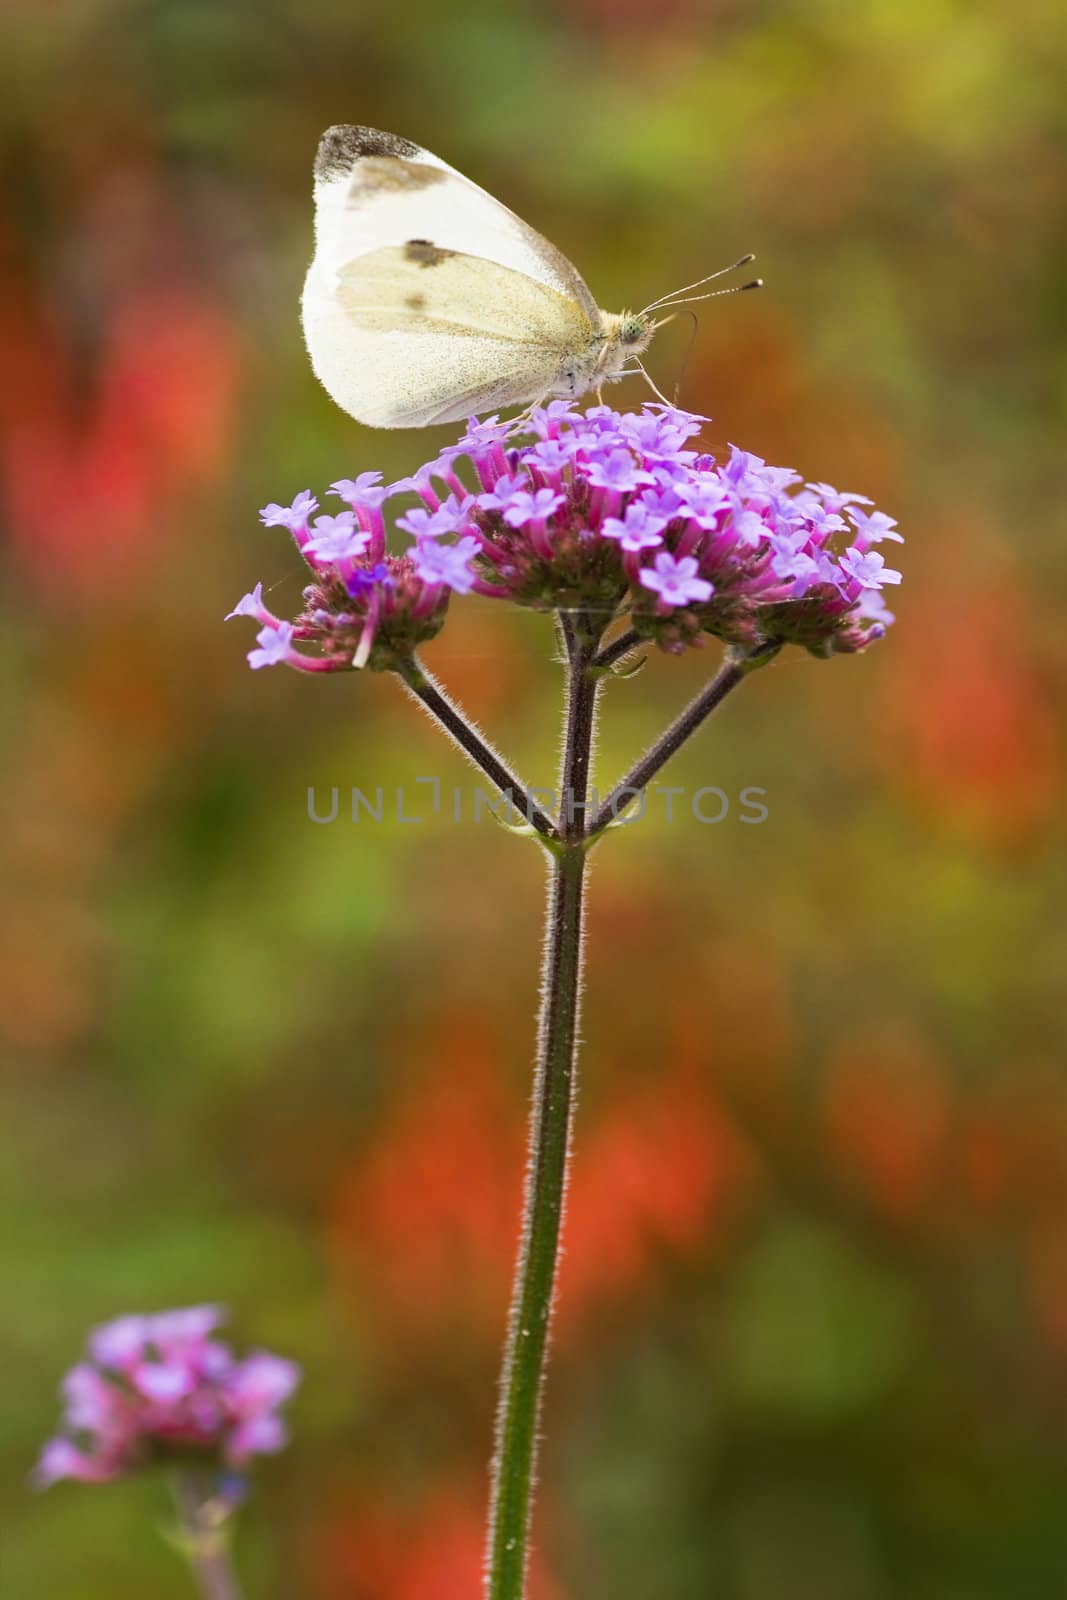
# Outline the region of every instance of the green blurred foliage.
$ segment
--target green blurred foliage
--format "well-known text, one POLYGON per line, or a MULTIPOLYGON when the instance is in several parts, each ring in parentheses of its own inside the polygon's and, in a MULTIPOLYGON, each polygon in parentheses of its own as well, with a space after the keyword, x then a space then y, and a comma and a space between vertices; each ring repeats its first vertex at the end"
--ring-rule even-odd
MULTIPOLYGON (((874 496, 907 530, 898 628, 862 660, 784 660, 746 686, 671 772, 676 784, 765 787, 770 820, 760 828, 651 817, 597 850, 577 1163, 539 1526, 539 1599, 1042 1600, 1063 1591, 1067 1334, 1067 1085, 1064 1080, 1063 648, 1067 37, 1051 0, 757 4, 727 0, 325 5, 324 0, 8 0, 0 76, 8 202, 0 229, 5 572, 3 659, 5 931, 0 965, 2 1286, 4 1595, 16 1600, 185 1595, 187 1578, 157 1532, 167 1501, 158 1481, 29 1496, 24 1479, 55 1418, 54 1387, 94 1320, 209 1297, 229 1304, 235 1338, 289 1353, 306 1367, 289 1453, 263 1467, 238 1547, 250 1597, 471 1600, 522 1154, 542 888, 537 852, 492 826, 310 824, 305 793, 468 780, 392 682, 247 673, 245 628, 219 619, 258 577, 288 606, 301 584, 293 550, 257 525, 257 506, 371 467, 410 472, 446 435, 371 435, 332 408, 307 369, 295 308, 310 243, 310 162, 322 127, 361 120, 419 139, 507 201, 575 258, 603 305, 640 304, 753 248, 769 287, 703 314, 689 361, 681 322, 652 351, 656 380, 714 419, 708 436, 874 496)), ((457 603, 429 662, 532 777, 554 770, 556 669, 545 622, 475 601, 457 603)), ((606 704, 598 772, 608 783, 710 670, 711 656, 652 661, 606 704)))

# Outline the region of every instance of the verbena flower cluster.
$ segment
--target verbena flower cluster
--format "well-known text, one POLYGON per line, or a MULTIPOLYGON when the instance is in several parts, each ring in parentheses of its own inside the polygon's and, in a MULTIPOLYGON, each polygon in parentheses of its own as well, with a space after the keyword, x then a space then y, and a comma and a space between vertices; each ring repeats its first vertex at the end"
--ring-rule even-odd
POLYGON ((87 1357, 66 1375, 61 1390, 65 1403, 61 1435, 45 1445, 33 1478, 43 1488, 64 1477, 93 1482, 113 1480, 160 1459, 199 1458, 223 1467, 242 1468, 254 1454, 276 1452, 286 1443, 286 1431, 277 1411, 300 1382, 300 1369, 292 1363, 260 1350, 239 1361, 228 1346, 213 1336, 224 1316, 218 1307, 200 1305, 151 1316, 127 1315, 98 1328, 90 1336, 87 1357))
POLYGON ((623 615, 639 635, 674 653, 711 635, 747 650, 793 642, 818 655, 858 651, 882 636, 893 619, 881 592, 901 579, 875 547, 884 540, 902 542, 893 519, 872 509, 868 498, 812 482, 733 446, 725 462, 691 447, 706 419, 667 405, 646 405, 640 413, 619 413, 603 405, 581 412, 568 402, 554 401, 521 419, 471 421, 464 436, 409 478, 384 487, 379 472, 336 482, 330 489, 349 509, 318 516, 318 501, 306 490, 287 507, 271 504, 260 513, 264 524, 288 528, 312 573, 300 616, 286 623, 265 608, 260 585, 230 614, 253 617, 262 627, 248 661, 255 668, 280 662, 304 671, 392 667, 441 628, 451 593, 474 593, 542 609, 579 608, 607 623, 623 615), (389 554, 383 507, 405 496, 409 502, 394 526, 411 540, 403 554, 389 554))

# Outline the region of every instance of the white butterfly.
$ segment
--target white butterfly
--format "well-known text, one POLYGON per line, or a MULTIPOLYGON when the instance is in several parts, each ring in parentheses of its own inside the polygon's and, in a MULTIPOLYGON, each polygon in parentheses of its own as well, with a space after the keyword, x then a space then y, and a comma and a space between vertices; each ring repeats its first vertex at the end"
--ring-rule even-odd
POLYGON ((402 138, 365 127, 338 125, 322 135, 315 167, 315 253, 305 283, 302 305, 304 333, 315 373, 336 404, 366 425, 388 428, 425 426, 555 397, 571 399, 642 368, 639 358, 660 323, 651 320, 654 310, 681 303, 682 289, 637 313, 600 311, 583 279, 562 253, 493 197, 435 156, 402 138))

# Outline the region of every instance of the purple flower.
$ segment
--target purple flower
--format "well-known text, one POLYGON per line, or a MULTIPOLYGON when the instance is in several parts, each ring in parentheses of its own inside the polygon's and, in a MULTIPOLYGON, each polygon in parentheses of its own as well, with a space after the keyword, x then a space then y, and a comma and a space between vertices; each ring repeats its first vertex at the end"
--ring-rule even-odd
POLYGON ((318 502, 309 490, 298 493, 290 506, 284 507, 276 503, 270 503, 260 511, 260 518, 264 526, 284 526, 291 532, 306 526, 308 519, 318 508, 318 502))
POLYGON ((683 451, 682 447, 689 438, 698 433, 703 420, 686 413, 647 410, 638 415, 630 415, 614 419, 614 424, 622 436, 649 460, 676 460, 686 464, 694 460, 695 452, 683 451))
POLYGON ((455 446, 449 447, 448 453, 454 455, 464 454, 473 456, 489 449, 507 438, 511 430, 511 422, 502 422, 495 415, 481 421, 475 417, 469 418, 467 430, 455 446))
POLYGON ((632 491, 643 485, 652 485, 655 481, 652 473, 640 465, 630 450, 625 448, 615 448, 591 461, 588 466, 586 476, 592 486, 618 492, 632 491))
POLYGON ((724 485, 715 477, 708 475, 681 480, 676 494, 681 501, 683 514, 703 528, 708 529, 715 527, 720 515, 730 504, 730 495, 724 485))
POLYGON ((553 399, 545 405, 536 409, 531 419, 533 421, 544 421, 550 424, 558 424, 564 421, 569 420, 580 414, 577 410, 574 402, 563 399, 553 399))
POLYGON ((532 493, 522 490, 514 491, 503 511, 504 520, 513 528, 518 528, 532 522, 545 522, 564 502, 564 495, 544 487, 532 493))
MULTIPOLYGON (((346 586, 352 597, 365 594, 376 586, 391 586, 394 581, 389 572, 387 565, 383 562, 378 562, 373 567, 356 569, 346 581, 346 586)), ((321 615, 328 616, 329 612, 321 615)))
POLYGON ((898 571, 886 568, 884 558, 877 552, 862 553, 854 548, 849 548, 840 556, 840 565, 847 575, 865 589, 879 589, 885 584, 899 584, 902 580, 902 574, 898 571))
POLYGON ((820 498, 828 511, 839 513, 847 507, 859 504, 869 505, 873 503, 869 498, 858 494, 839 492, 831 485, 819 482, 812 482, 806 487, 820 498))
POLYGON ((853 504, 848 509, 848 513, 861 538, 868 543, 876 543, 886 540, 903 543, 903 536, 898 533, 896 520, 877 510, 868 514, 853 504))
POLYGON ((651 489, 645 489, 639 500, 651 514, 662 516, 666 522, 678 516, 685 515, 685 503, 680 492, 669 481, 651 489))
POLYGON ((725 477, 739 493, 751 498, 763 498, 773 501, 777 499, 785 489, 801 481, 800 475, 792 469, 769 467, 762 458, 731 445, 731 455, 724 472, 725 477))
POLYGON ((124 1316, 102 1326, 91 1332, 89 1344, 91 1359, 99 1366, 125 1372, 138 1359, 148 1337, 149 1319, 139 1316, 124 1316))
POLYGON ((606 538, 618 541, 622 549, 629 552, 638 552, 644 549, 657 547, 663 543, 662 530, 667 524, 667 518, 652 511, 640 501, 633 501, 627 507, 623 518, 605 518, 601 531, 606 538))
POLYGON ((44 1446, 34 1474, 34 1484, 41 1489, 65 1477, 95 1483, 125 1476, 161 1456, 186 1457, 192 1451, 221 1467, 242 1467, 252 1454, 279 1449, 286 1439, 278 1411, 299 1383, 300 1373, 295 1364, 261 1351, 239 1361, 228 1347, 212 1337, 223 1316, 218 1307, 201 1306, 150 1316, 126 1316, 93 1331, 86 1360, 75 1366, 63 1381, 63 1432, 44 1446))
POLYGON ((741 545, 752 548, 758 545, 768 534, 768 526, 759 512, 743 505, 734 510, 731 522, 731 531, 741 545))
POLYGON ((484 492, 477 497, 477 505, 486 510, 506 511, 515 495, 528 493, 529 487, 528 479, 522 474, 500 476, 494 483, 491 490, 484 492))
POLYGON ((247 659, 253 669, 283 663, 288 660, 293 643, 294 629, 290 623, 281 622, 276 626, 265 626, 257 636, 257 647, 248 653, 247 659))
POLYGON ((247 616, 259 620, 264 610, 262 596, 262 583, 257 583, 254 589, 240 599, 233 610, 227 614, 224 620, 247 616))
POLYGON ((884 628, 895 623, 895 616, 887 607, 880 591, 872 589, 864 589, 856 602, 855 609, 860 616, 884 628))
POLYGON ((528 459, 531 466, 553 476, 561 474, 570 463, 574 453, 565 440, 560 438, 540 440, 533 448, 528 459))
POLYGON ((470 566, 470 560, 479 550, 478 540, 472 536, 466 536, 453 545, 431 541, 419 544, 413 556, 415 571, 428 584, 442 584, 460 594, 470 593, 476 576, 470 566))
POLYGON ((702 602, 710 598, 714 588, 711 582, 697 577, 698 561, 692 557, 675 558, 664 550, 655 556, 653 568, 642 568, 640 575, 641 585, 658 593, 662 603, 671 606, 683 605, 693 602, 702 602))
POLYGON ((335 481, 331 486, 331 493, 353 505, 357 504, 374 509, 380 506, 392 491, 387 487, 379 487, 383 474, 379 471, 362 472, 356 479, 344 479, 335 481))
POLYGON ((320 516, 315 519, 312 536, 306 547, 306 553, 318 561, 332 564, 341 561, 355 558, 366 550, 371 538, 369 533, 357 525, 354 513, 350 511, 333 516, 320 516))
POLYGON ((412 509, 397 521, 396 526, 417 539, 434 538, 454 533, 466 525, 468 519, 466 511, 453 495, 436 510, 430 511, 422 507, 412 509))
MULTIPOLYGON (((808 532, 822 541, 847 527, 840 513, 829 511, 822 502, 812 499, 809 503, 806 499, 798 506, 799 496, 793 505, 801 512, 801 522, 806 524, 808 532)), ((783 511, 783 515, 788 515, 788 503, 783 511)))

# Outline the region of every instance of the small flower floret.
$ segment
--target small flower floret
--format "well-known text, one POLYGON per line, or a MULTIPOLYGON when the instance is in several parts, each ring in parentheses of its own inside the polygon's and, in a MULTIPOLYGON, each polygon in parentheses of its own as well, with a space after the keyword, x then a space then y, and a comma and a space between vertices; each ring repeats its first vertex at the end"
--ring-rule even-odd
POLYGON ((713 593, 713 584, 697 576, 699 563, 695 557, 676 558, 666 551, 657 554, 651 567, 641 569, 640 581, 648 589, 658 593, 661 603, 670 607, 706 601, 713 593))
POLYGON ((318 502, 309 490, 298 493, 288 507, 272 502, 261 510, 260 517, 265 527, 282 526, 293 532, 307 526, 308 521, 318 508, 318 502))

